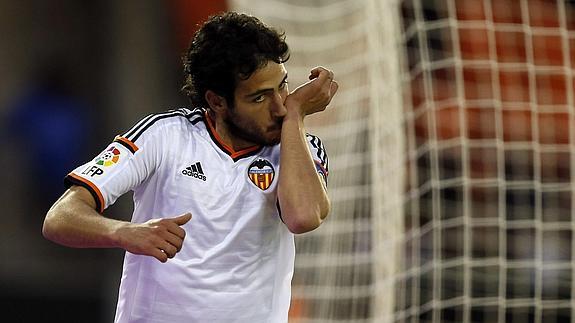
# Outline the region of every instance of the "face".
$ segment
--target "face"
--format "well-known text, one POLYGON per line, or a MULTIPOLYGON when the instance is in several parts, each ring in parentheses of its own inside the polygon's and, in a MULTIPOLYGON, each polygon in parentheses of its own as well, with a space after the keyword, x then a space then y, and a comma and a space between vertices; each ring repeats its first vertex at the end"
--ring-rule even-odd
POLYGON ((234 106, 229 108, 227 116, 224 121, 232 138, 239 140, 248 145, 274 145, 280 142, 282 121, 287 111, 283 105, 288 94, 287 73, 284 65, 269 61, 265 66, 257 70, 247 79, 239 82, 234 93, 234 106))

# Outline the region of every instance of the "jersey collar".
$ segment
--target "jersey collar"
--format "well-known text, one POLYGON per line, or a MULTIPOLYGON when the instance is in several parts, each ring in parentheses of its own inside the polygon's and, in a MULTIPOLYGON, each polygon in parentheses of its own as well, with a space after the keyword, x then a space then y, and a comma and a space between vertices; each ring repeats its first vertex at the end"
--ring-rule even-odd
POLYGON ((207 130, 210 136, 216 145, 225 153, 231 157, 234 161, 238 161, 240 159, 254 155, 260 151, 263 146, 257 145, 253 146, 237 151, 236 151, 231 147, 224 142, 216 131, 212 120, 207 110, 204 115, 205 121, 206 119, 207 130))

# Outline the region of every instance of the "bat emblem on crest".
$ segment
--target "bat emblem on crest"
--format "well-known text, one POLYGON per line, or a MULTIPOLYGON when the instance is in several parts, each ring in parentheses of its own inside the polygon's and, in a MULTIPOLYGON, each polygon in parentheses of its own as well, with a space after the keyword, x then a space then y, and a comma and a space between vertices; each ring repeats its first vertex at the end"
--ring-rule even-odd
POLYGON ((275 176, 275 171, 271 163, 264 159, 259 158, 250 164, 248 171, 248 176, 252 183, 262 190, 268 189, 272 183, 275 176))

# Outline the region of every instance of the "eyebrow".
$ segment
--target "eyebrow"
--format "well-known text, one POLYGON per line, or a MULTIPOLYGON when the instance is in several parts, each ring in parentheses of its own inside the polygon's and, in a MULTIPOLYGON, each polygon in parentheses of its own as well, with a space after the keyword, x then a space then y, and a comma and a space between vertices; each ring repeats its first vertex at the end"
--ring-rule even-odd
MULTIPOLYGON (((269 92, 275 90, 272 88, 263 88, 265 89, 260 89, 252 93, 246 95, 245 97, 254 97, 264 93, 269 92)), ((278 86, 278 87, 285 82, 286 82, 288 76, 287 72, 284 77, 278 86)))

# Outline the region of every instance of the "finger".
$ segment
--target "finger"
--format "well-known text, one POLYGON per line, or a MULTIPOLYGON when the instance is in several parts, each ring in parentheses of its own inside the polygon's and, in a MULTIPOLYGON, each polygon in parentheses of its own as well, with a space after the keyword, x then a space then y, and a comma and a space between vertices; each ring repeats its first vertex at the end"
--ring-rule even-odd
POLYGON ((318 77, 320 73, 321 68, 320 67, 316 67, 310 71, 310 75, 308 77, 309 80, 312 80, 318 77))
POLYGON ((172 234, 178 237, 182 240, 185 238, 186 234, 185 230, 174 222, 166 222, 166 227, 168 231, 168 233, 172 234))
POLYGON ((339 85, 336 81, 332 81, 330 85, 330 93, 331 97, 333 97, 337 91, 339 87, 339 85))
POLYGON ((330 85, 333 81, 334 77, 334 75, 332 71, 327 70, 323 69, 320 73, 316 80, 319 84, 322 90, 327 91, 330 89, 330 85))
POLYGON ((176 254, 178 251, 176 247, 166 241, 164 241, 158 245, 158 248, 169 258, 173 258, 176 254))
POLYGON ((325 70, 327 71, 327 77, 331 82, 334 78, 334 74, 333 71, 329 70, 325 70))
POLYGON ((183 244, 183 238, 180 237, 176 235, 169 233, 168 233, 163 236, 163 237, 167 242, 176 248, 176 251, 180 251, 183 244))
POLYGON ((310 75, 310 80, 316 79, 322 83, 329 80, 333 79, 333 73, 330 71, 324 68, 320 68, 314 71, 316 72, 310 75))
MULTIPOLYGON (((328 71, 328 73, 326 77, 325 76, 325 80, 321 85, 321 89, 326 92, 331 94, 332 86, 332 85, 335 81, 333 79, 334 76, 333 73, 334 72, 328 71)), ((336 86, 337 88, 337 85, 336 86)))
POLYGON ((309 79, 311 80, 319 77, 323 74, 331 72, 329 70, 321 66, 317 66, 319 67, 316 67, 310 71, 309 79))
POLYGON ((186 223, 192 218, 192 214, 188 212, 180 216, 174 218, 168 219, 171 221, 175 223, 180 226, 186 223))
POLYGON ((160 261, 160 262, 164 263, 168 260, 168 256, 161 250, 157 248, 154 248, 150 253, 149 255, 154 257, 160 261))

